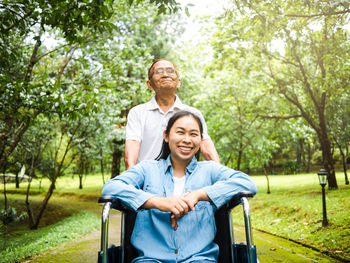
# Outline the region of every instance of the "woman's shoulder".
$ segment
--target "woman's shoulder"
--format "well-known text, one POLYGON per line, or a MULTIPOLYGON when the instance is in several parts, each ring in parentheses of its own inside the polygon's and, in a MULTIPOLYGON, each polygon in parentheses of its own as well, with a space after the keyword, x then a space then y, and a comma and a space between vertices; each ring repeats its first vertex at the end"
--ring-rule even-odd
POLYGON ((138 166, 143 167, 148 167, 159 166, 159 162, 161 161, 153 160, 144 160, 140 162, 136 165, 138 166))
POLYGON ((223 165, 214 161, 210 160, 203 160, 205 161, 201 161, 197 162, 198 166, 201 167, 207 168, 211 167, 216 168, 222 167, 223 165))
POLYGON ((219 172, 229 171, 231 172, 235 172, 235 170, 224 165, 215 161, 210 160, 206 160, 204 161, 199 161, 198 163, 198 167, 208 170, 219 172))

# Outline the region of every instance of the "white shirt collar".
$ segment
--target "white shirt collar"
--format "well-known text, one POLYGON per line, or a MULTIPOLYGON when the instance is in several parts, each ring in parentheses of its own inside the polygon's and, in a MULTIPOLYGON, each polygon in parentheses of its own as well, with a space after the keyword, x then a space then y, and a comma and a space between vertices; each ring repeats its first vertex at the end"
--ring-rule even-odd
MULTIPOLYGON (((161 110, 155 98, 155 96, 154 95, 150 101, 146 103, 146 108, 149 110, 154 110, 158 109, 160 112, 161 110)), ((184 104, 183 104, 180 99, 176 94, 175 96, 175 100, 174 105, 168 110, 171 111, 175 109, 175 108, 181 110, 184 108, 184 104)))

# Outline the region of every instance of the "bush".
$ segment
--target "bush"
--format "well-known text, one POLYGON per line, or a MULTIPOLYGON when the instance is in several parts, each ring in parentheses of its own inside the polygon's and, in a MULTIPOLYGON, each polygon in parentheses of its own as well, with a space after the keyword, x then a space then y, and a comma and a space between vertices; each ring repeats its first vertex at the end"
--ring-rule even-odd
POLYGON ((298 162, 294 161, 289 161, 285 163, 283 167, 283 173, 286 174, 298 174, 296 173, 300 172, 300 164, 298 162))

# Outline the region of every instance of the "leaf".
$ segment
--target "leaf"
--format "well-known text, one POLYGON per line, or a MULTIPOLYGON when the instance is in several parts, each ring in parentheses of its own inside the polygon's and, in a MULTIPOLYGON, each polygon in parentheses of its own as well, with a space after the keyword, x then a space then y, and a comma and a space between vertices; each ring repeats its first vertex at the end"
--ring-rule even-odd
POLYGON ((190 16, 189 10, 187 5, 185 8, 185 12, 187 16, 187 17, 191 17, 190 16))

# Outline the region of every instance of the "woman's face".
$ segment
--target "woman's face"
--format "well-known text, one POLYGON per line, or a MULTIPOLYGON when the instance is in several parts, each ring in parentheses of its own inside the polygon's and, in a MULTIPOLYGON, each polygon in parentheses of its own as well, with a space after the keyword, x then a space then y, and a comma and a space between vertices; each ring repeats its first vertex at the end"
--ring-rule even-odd
POLYGON ((198 123, 193 117, 189 115, 190 116, 184 116, 176 120, 170 130, 169 135, 164 134, 164 139, 169 145, 170 150, 172 159, 174 158, 179 161, 188 162, 192 159, 193 155, 199 150, 200 144, 202 140, 201 135, 200 128, 198 123))

